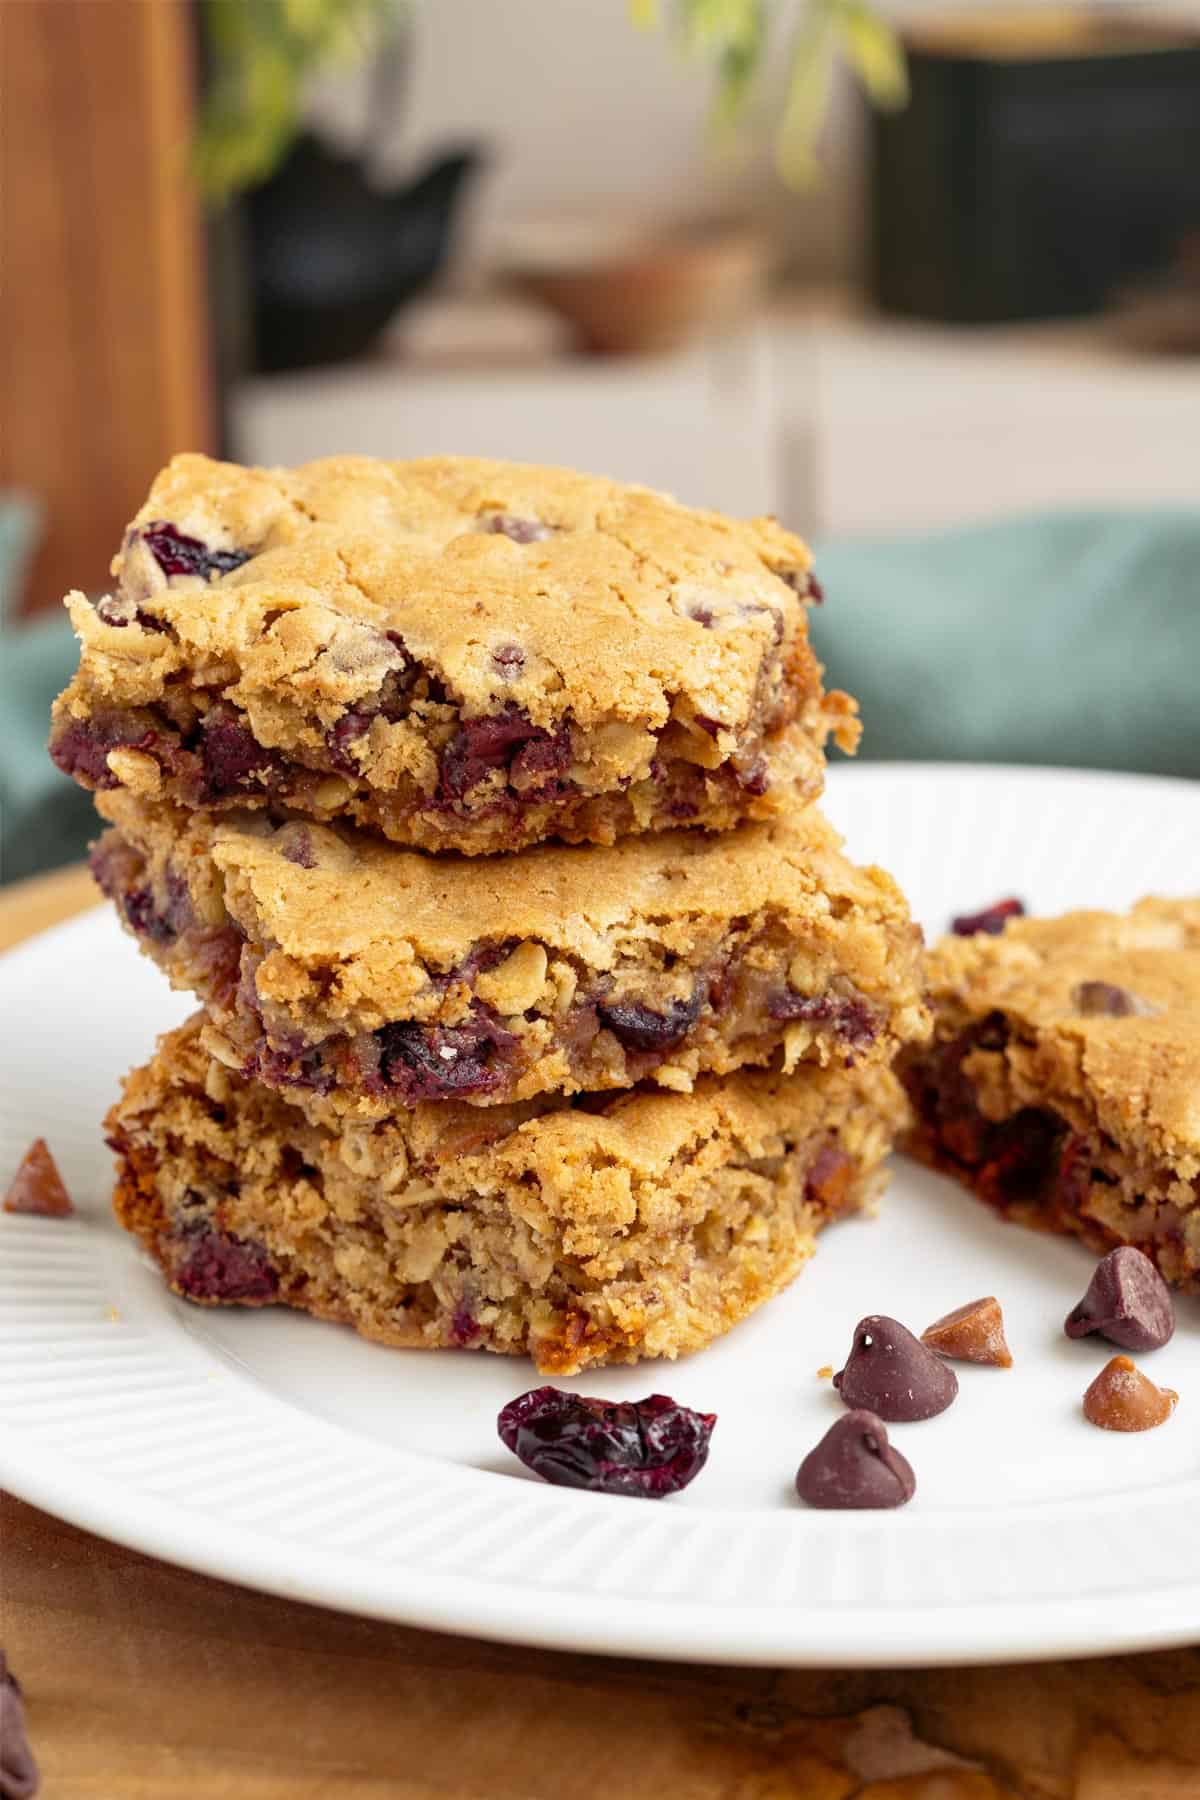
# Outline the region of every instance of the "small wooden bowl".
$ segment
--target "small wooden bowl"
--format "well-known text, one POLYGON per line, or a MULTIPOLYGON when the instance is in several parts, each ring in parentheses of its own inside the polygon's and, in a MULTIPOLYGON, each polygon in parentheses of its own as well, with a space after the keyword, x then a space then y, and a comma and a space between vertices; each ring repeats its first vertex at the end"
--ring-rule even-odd
POLYGON ((751 227, 716 222, 683 227, 644 220, 587 221, 567 219, 538 222, 511 238, 505 265, 506 279, 522 293, 544 304, 569 323, 582 350, 598 354, 637 354, 674 349, 719 326, 728 325, 752 311, 764 288, 768 262, 766 243, 751 227))

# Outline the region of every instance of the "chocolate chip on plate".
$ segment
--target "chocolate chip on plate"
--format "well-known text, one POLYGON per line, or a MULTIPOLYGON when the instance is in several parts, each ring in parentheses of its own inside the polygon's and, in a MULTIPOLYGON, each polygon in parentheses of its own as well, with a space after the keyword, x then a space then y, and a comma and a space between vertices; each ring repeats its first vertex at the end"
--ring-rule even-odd
POLYGON ((1088 1421, 1102 1429, 1125 1432, 1137 1432, 1153 1428, 1168 1420, 1177 1403, 1178 1395, 1174 1390, 1157 1387, 1127 1356, 1119 1355, 1112 1358, 1089 1385, 1083 1397, 1083 1411, 1088 1421))
POLYGON ((1011 1367, 1013 1359, 1006 1341, 1001 1307, 993 1295, 959 1306, 938 1319, 921 1334, 921 1342, 944 1357, 1001 1367, 1011 1367))
POLYGON ((53 1157, 44 1139, 38 1137, 30 1146, 14 1174, 3 1201, 5 1212, 48 1217, 64 1217, 73 1214, 75 1209, 53 1157))
POLYGON ((32 1800, 39 1787, 38 1771, 28 1742, 23 1701, 20 1685, 8 1669, 4 1652, 0 1649, 0 1795, 5 1800, 32 1800))
POLYGON ((915 1477, 908 1461, 889 1444, 886 1427, 877 1415, 866 1409, 854 1409, 835 1422, 800 1464, 795 1483, 798 1495, 810 1506, 823 1509, 873 1509, 897 1507, 907 1502, 915 1494, 915 1477))
POLYGON ((1098 1263, 1086 1292, 1064 1321, 1066 1335, 1076 1339, 1095 1332, 1125 1349, 1146 1350, 1162 1347, 1170 1340, 1176 1325, 1172 1294, 1151 1260, 1134 1246, 1124 1245, 1112 1250, 1098 1263))
POLYGON ((1024 916, 1026 910, 1022 901, 1015 897, 1008 897, 997 901, 975 914, 958 916, 952 919, 951 932, 958 936, 969 936, 979 934, 1000 935, 1009 919, 1024 916))
POLYGON ((614 1403, 573 1395, 546 1385, 518 1397, 502 1409, 497 1420, 500 1438, 519 1459, 550 1483, 604 1492, 658 1498, 685 1488, 704 1467, 717 1415, 698 1413, 660 1394, 635 1402, 614 1403))
POLYGON ((834 1384, 849 1407, 865 1408, 892 1422, 914 1422, 935 1416, 950 1406, 958 1391, 958 1379, 945 1363, 898 1321, 883 1315, 870 1315, 860 1320, 855 1330, 851 1351, 843 1370, 834 1377, 834 1384))

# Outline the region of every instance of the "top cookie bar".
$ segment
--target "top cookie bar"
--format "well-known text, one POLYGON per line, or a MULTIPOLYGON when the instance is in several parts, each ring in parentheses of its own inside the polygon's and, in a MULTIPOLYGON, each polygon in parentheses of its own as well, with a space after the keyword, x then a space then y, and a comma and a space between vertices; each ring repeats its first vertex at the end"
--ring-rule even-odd
POLYGON ((768 817, 821 792, 826 738, 853 749, 858 729, 852 700, 825 690, 807 636, 805 605, 818 597, 805 545, 768 518, 744 524, 688 509, 652 492, 568 472, 459 457, 392 463, 340 456, 289 470, 248 469, 186 454, 160 474, 113 564, 117 590, 95 604, 76 592, 66 602, 83 647, 79 672, 56 704, 50 750, 58 766, 89 788, 127 787, 141 796, 210 811, 261 805, 322 821, 346 819, 404 845, 476 853, 507 851, 547 838, 608 843, 625 834, 685 824, 723 830, 745 817, 768 817))

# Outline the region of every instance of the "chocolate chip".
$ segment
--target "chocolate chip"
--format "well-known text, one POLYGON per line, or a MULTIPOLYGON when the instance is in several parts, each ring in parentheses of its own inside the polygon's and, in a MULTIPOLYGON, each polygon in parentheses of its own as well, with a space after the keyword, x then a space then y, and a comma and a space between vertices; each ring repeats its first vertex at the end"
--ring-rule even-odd
POLYGON ((304 825, 288 825, 280 834, 279 839, 280 852, 285 859, 302 869, 310 870, 316 867, 316 856, 310 832, 304 825))
POLYGON ((1069 1337, 1079 1338, 1095 1332, 1126 1349, 1147 1350, 1161 1347, 1169 1341, 1175 1329, 1174 1305, 1168 1287, 1151 1260, 1139 1249, 1126 1245, 1111 1250, 1096 1267, 1086 1293, 1067 1317, 1063 1328, 1069 1337))
POLYGON ((858 1169, 853 1159, 834 1144, 824 1144, 818 1149, 807 1170, 804 1183, 804 1199, 807 1204, 816 1206, 827 1216, 835 1215, 847 1205, 858 1169))
POLYGON ((497 646, 492 652, 492 661, 505 679, 512 680, 518 676, 524 667, 525 661, 525 653, 518 645, 510 643, 497 646))
POLYGON ((1154 1428, 1169 1419, 1179 1397, 1174 1390, 1158 1387, 1144 1375, 1127 1356, 1114 1356, 1086 1389, 1083 1399, 1084 1416, 1095 1425, 1106 1430, 1136 1432, 1154 1428))
POLYGON ((554 535, 554 528, 538 520, 500 512, 483 515, 483 528, 494 534, 502 534, 519 544, 527 544, 548 539, 554 535))
POLYGON ((1024 916, 1026 911, 1022 901, 1013 896, 1000 900, 972 915, 961 915, 952 920, 951 929, 954 935, 965 936, 980 934, 997 935, 1001 933, 1009 919, 1024 916))
POLYGON ((38 1770, 28 1742, 24 1705, 20 1684, 8 1670, 4 1652, 0 1649, 0 1797, 4 1800, 32 1800, 39 1788, 38 1770))
POLYGON ((1077 1011, 1084 1016, 1151 1016, 1156 1009, 1123 987, 1100 980, 1089 980, 1079 983, 1073 990, 1072 1001, 1077 1011))
POLYGON ((148 752, 158 743, 158 733, 131 714, 116 713, 73 722, 56 732, 50 745, 50 756, 57 767, 87 787, 108 790, 120 786, 118 778, 108 767, 108 754, 115 749, 132 749, 148 752))
POLYGON ((800 1465, 795 1480, 797 1493, 808 1505, 823 1509, 880 1509, 900 1506, 912 1498, 917 1484, 908 1461, 889 1444, 886 1428, 879 1416, 866 1409, 854 1409, 835 1422, 800 1465))
POLYGON ((48 1217, 64 1217, 73 1214, 75 1209, 53 1157, 44 1139, 39 1137, 31 1144, 14 1174, 4 1199, 3 1210, 10 1213, 48 1217))
POLYGON ((865 1408, 892 1422, 912 1422, 933 1417, 949 1407, 958 1392, 957 1378, 944 1362, 900 1323, 884 1315, 869 1315, 859 1322, 845 1367, 833 1380, 847 1406, 865 1408))
POLYGON ((809 570, 792 567, 784 567, 775 570, 776 575, 800 597, 816 605, 824 604, 824 592, 815 575, 809 570))
POLYGON ((1001 1308, 995 1297, 989 1296, 963 1305, 936 1320, 921 1334, 921 1342, 945 1357, 1001 1367, 1011 1367, 1013 1359, 1006 1342, 1001 1308))

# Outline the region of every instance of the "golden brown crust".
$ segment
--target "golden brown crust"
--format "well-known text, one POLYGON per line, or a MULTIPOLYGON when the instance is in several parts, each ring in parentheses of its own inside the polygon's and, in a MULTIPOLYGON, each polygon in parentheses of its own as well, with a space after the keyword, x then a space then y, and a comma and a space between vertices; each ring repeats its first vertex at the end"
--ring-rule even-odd
MULTIPOLYGON (((596 842, 665 824, 691 806, 693 822, 718 827, 778 810, 793 771, 808 796, 820 792, 823 743, 831 733, 848 749, 858 735, 851 700, 824 692, 805 628, 808 548, 769 519, 740 524, 643 490, 562 471, 448 457, 398 464, 345 456, 289 470, 249 470, 185 455, 160 474, 114 565, 120 590, 95 608, 80 594, 67 602, 83 647, 80 672, 55 707, 54 754, 85 785, 156 780, 171 797, 218 803, 188 761, 218 704, 274 760, 272 778, 296 809, 319 819, 344 815, 402 842, 474 852, 504 849, 552 834, 596 842), (466 793, 456 736, 472 720, 511 716, 544 735, 534 766, 478 772, 466 793), (144 534, 163 522, 215 555, 246 560, 202 574, 165 573, 144 534)), ((244 780, 241 804, 255 803, 268 781, 244 780)))
POLYGON ((1011 920, 1001 935, 943 939, 928 957, 928 978, 939 1044, 993 1011, 1003 1014, 1013 1033, 1006 1057, 1015 1104, 1049 1104, 1143 1153, 1145 1159, 1174 1163, 1189 1177, 1200 1172, 1200 899, 1146 898, 1125 915, 1083 910, 1056 918, 1011 920), (1137 1009, 1117 1015, 1081 1010, 1079 991, 1084 983, 1104 983, 1129 993, 1137 1009))
POLYGON ((473 1094, 477 1103, 633 1085, 642 1079, 685 1090, 699 1074, 764 1063, 883 1058, 929 1029, 921 997, 920 937, 897 886, 881 869, 856 867, 841 854, 839 837, 814 809, 723 837, 684 832, 628 839, 610 848, 539 846, 504 860, 439 861, 347 832, 296 823, 276 827, 255 815, 184 815, 118 791, 98 796, 99 811, 120 829, 97 847, 93 867, 127 923, 176 985, 197 991, 228 1043, 223 1059, 276 1085, 293 1086, 303 1077, 338 1109, 380 1115, 420 1095, 379 1085, 380 1041, 371 1035, 398 1023, 452 1029, 496 1026, 500 1048, 473 1094), (682 1021, 660 1044, 622 1036, 617 1007, 633 1018, 682 1021), (294 1065, 308 1051, 320 1052, 320 1070, 294 1065))

